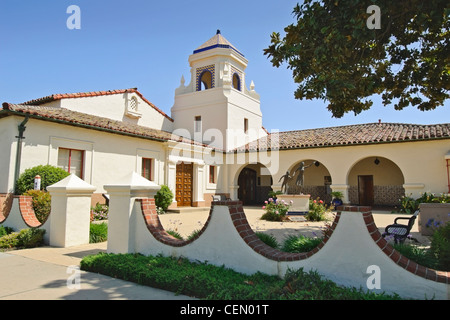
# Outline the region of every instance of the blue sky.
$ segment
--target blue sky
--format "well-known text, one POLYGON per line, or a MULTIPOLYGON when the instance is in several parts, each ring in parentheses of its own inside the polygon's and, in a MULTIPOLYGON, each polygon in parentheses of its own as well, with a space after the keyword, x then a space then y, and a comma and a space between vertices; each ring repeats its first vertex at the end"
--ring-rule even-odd
POLYGON ((284 27, 293 22, 292 10, 297 1, 238 0, 219 1, 209 0, 159 1, 137 0, 120 1, 114 0, 0 0, 0 102, 18 103, 53 94, 133 88, 137 87, 145 97, 169 115, 174 99, 175 88, 179 86, 181 76, 190 79, 188 57, 196 48, 213 36, 218 29, 249 61, 246 73, 247 87, 252 79, 260 96, 263 115, 263 125, 269 130, 278 130, 282 131, 375 122, 391 122, 429 124, 450 122, 449 103, 433 111, 423 112, 410 108, 396 112, 392 106, 383 106, 376 96, 373 108, 358 115, 349 114, 339 119, 332 118, 323 101, 296 100, 292 97, 296 88, 290 71, 284 66, 275 69, 262 51, 270 44, 270 34, 275 31, 283 32, 284 27), (81 10, 81 30, 69 30, 65 22, 72 15, 65 13, 70 5, 77 5, 81 10))

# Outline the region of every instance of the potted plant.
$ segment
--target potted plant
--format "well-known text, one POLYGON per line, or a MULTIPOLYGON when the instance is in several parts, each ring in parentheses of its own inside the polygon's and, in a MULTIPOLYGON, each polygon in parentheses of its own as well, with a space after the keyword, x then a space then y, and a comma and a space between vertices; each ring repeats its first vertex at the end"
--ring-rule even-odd
POLYGON ((343 193, 339 191, 333 191, 335 192, 331 192, 332 198, 332 204, 335 208, 343 204, 342 197, 343 199, 343 193))

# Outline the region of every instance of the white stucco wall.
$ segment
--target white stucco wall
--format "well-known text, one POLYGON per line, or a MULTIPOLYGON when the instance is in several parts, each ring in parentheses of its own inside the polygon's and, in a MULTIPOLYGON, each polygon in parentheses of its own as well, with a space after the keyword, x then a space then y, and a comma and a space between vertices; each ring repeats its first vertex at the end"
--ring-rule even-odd
POLYGON ((46 106, 56 106, 76 111, 101 117, 105 117, 114 120, 128 122, 160 130, 168 131, 172 131, 172 122, 142 99, 139 95, 133 92, 125 93, 97 96, 74 98, 69 98, 58 100, 43 105, 46 106), (133 97, 137 99, 138 103, 138 112, 140 115, 138 118, 126 115, 126 112, 129 101, 133 97))
MULTIPOLYGON (((17 138, 15 138, 18 134, 18 125, 25 119, 20 117, 9 117, 0 119, 0 170, 2 177, 0 180, 0 193, 6 193, 13 192, 14 188, 14 181, 15 163, 17 148, 17 138)), ((27 133, 25 130, 24 137, 27 133)))
MULTIPOLYGON (((39 165, 44 165, 48 164, 56 166, 58 159, 58 148, 64 148, 84 150, 84 173, 83 180, 97 187, 97 193, 104 192, 102 186, 113 181, 117 174, 131 172, 141 173, 141 162, 143 157, 155 159, 154 164, 154 179, 156 183, 163 185, 166 153, 164 143, 92 130, 31 119, 28 123, 23 144, 21 167, 21 174, 26 169, 39 165)), ((1 193, 13 189, 14 169, 9 172, 9 177, 0 179, 2 187, 1 193)), ((9 157, 11 161, 2 162, 2 166, 15 165, 15 151, 14 155, 9 157)), ((12 124, 20 123, 20 116, 16 119, 11 118, 12 124)), ((18 134, 11 129, 5 137, 18 134)), ((3 143, 8 147, 8 140, 3 143)), ((15 148, 16 142, 10 147, 15 148)))
POLYGON ((283 277, 288 269, 295 270, 301 268, 318 271, 322 275, 341 285, 391 294, 395 293, 405 298, 424 299, 434 298, 440 300, 448 300, 449 285, 426 279, 400 267, 381 250, 370 236, 361 212, 343 212, 335 230, 324 246, 316 253, 306 259, 289 262, 272 260, 258 253, 245 243, 233 223, 228 206, 215 205, 211 212, 211 217, 206 228, 195 241, 179 247, 161 243, 148 230, 139 204, 133 202, 137 197, 115 198, 128 209, 119 211, 116 217, 117 221, 123 218, 125 227, 120 234, 109 234, 113 238, 122 239, 122 241, 108 243, 108 253, 141 253, 145 255, 160 255, 178 257, 185 257, 193 261, 206 261, 211 264, 228 267, 243 273, 250 274, 261 272, 283 277), (369 288, 368 283, 372 274, 370 270, 373 266, 377 267, 380 287, 376 288, 369 288), (124 247, 124 243, 130 244, 124 247))
MULTIPOLYGON (((83 169, 83 180, 92 185, 97 187, 96 193, 105 193, 103 186, 114 181, 118 175, 122 175, 133 172, 141 175, 142 163, 142 158, 154 158, 152 172, 153 181, 159 185, 167 184, 175 194, 176 188, 176 163, 182 161, 194 163, 193 196, 193 202, 199 205, 203 203, 205 193, 216 193, 217 189, 223 187, 221 176, 220 160, 217 167, 217 183, 209 183, 209 164, 213 163, 213 158, 221 159, 222 154, 216 154, 212 158, 208 156, 209 149, 184 143, 172 142, 161 142, 115 134, 45 121, 30 119, 27 126, 23 147, 21 165, 21 173, 30 168, 40 165, 49 165, 58 166, 58 148, 64 148, 80 150, 84 150, 83 169)), ((6 132, 2 137, 2 146, 5 151, 0 157, 5 157, 1 164, 4 174, 0 177, 1 193, 7 193, 13 191, 14 183, 14 168, 16 153, 16 139, 10 139, 17 135, 17 125, 24 119, 20 117, 15 118, 11 117, 0 120, 6 125, 0 128, 5 128, 6 132)))
POLYGON ((220 88, 214 88, 206 90, 176 96, 171 112, 174 122, 174 133, 206 143, 215 148, 230 150, 266 135, 266 133, 262 128, 262 114, 260 108, 259 101, 231 88, 227 90, 220 88), (194 121, 196 116, 201 116, 202 124, 202 134, 194 133, 194 121), (244 134, 244 118, 248 119, 248 134, 244 134))
POLYGON ((246 86, 246 78, 245 71, 248 61, 232 49, 216 48, 193 54, 189 58, 191 76, 189 85, 185 85, 183 80, 175 92, 175 100, 171 112, 174 123, 174 129, 185 129, 187 133, 182 136, 187 136, 209 144, 213 147, 223 149, 230 150, 256 139, 267 134, 262 127, 262 115, 260 107, 259 95, 253 90, 248 90, 246 86), (197 71, 210 66, 214 72, 214 87, 206 90, 196 91, 197 77, 197 71), (194 136, 194 116, 202 116, 202 137, 194 136), (240 91, 232 87, 232 78, 235 71, 240 77, 240 91), (248 120, 248 132, 244 133, 244 118, 248 120), (214 139, 209 138, 210 134, 214 134, 214 139))
MULTIPOLYGON (((450 151, 450 139, 440 140, 407 142, 352 146, 288 150, 270 153, 238 155, 234 157, 233 161, 237 161, 237 157, 248 159, 265 164, 272 173, 274 183, 273 188, 278 191, 281 187, 280 177, 288 171, 292 173, 300 161, 313 160, 319 161, 330 173, 332 180, 332 188, 346 190, 352 181, 352 170, 357 167, 368 157, 381 157, 392 161, 399 169, 404 179, 405 194, 418 197, 424 192, 444 193, 448 191, 447 172, 445 157, 450 151)), ((239 174, 245 165, 241 162, 234 162, 228 169, 228 179, 233 182, 229 186, 236 186, 239 174)), ((396 176, 391 178, 397 182, 401 180, 399 171, 394 170, 396 176)))
POLYGON ((214 88, 207 90, 175 96, 174 104, 171 110, 171 114, 174 121, 173 125, 174 133, 197 141, 210 140, 214 140, 211 146, 222 149, 224 141, 222 137, 227 125, 227 117, 226 98, 223 94, 221 88, 214 88), (194 132, 194 124, 196 116, 201 116, 202 124, 202 130, 201 134, 194 132))

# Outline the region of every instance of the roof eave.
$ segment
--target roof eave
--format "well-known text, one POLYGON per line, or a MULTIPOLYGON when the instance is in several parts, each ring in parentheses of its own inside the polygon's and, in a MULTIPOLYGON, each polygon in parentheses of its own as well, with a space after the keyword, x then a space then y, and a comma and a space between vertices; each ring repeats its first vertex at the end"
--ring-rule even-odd
MULTIPOLYGON (((129 132, 111 129, 75 122, 70 121, 62 119, 57 119, 43 116, 27 112, 16 111, 4 108, 3 110, 0 110, 0 118, 2 118, 13 115, 18 116, 27 117, 38 120, 56 123, 78 127, 88 129, 110 133, 139 138, 149 140, 160 142, 166 142, 171 139, 166 139, 148 136, 149 135, 141 135, 129 132)), ((3 105, 5 108, 5 103, 3 105)))

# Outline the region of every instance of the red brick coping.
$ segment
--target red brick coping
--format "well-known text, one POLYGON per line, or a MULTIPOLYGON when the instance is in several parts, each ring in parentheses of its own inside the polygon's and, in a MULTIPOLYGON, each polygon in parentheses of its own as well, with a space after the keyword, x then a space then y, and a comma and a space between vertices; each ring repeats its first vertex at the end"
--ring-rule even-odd
POLYGON ((32 197, 30 196, 19 196, 19 208, 23 219, 26 225, 31 228, 36 228, 41 226, 42 224, 36 217, 36 215, 32 205, 32 197))
POLYGON ((12 206, 14 195, 11 193, 7 194, 4 194, 0 195, 0 224, 2 224, 7 218, 10 212, 12 206))
POLYGON ((0 197, 0 223, 4 223, 9 215, 10 211, 12 207, 12 198, 19 198, 19 209, 24 222, 28 227, 33 228, 41 227, 42 223, 36 218, 36 215, 32 205, 32 196, 13 196, 12 194, 8 194, 0 197))
POLYGON ((394 249, 382 236, 374 221, 372 213, 371 207, 361 206, 342 206, 337 208, 339 214, 343 211, 361 212, 368 231, 374 241, 382 251, 398 265, 408 271, 416 275, 433 281, 450 284, 450 272, 440 271, 425 267, 407 258, 394 249))
POLYGON ((331 232, 326 235, 322 243, 314 249, 306 253, 287 253, 274 249, 262 242, 251 228, 247 220, 243 209, 242 202, 238 201, 218 201, 212 202, 211 207, 210 214, 207 221, 201 231, 193 238, 189 240, 183 240, 177 239, 166 232, 161 224, 157 214, 154 199, 140 199, 142 212, 148 229, 153 236, 160 242, 171 246, 178 247, 184 246, 194 241, 201 236, 201 235, 208 226, 213 208, 217 205, 224 206, 228 206, 232 221, 239 234, 246 243, 256 252, 271 260, 280 261, 294 261, 308 258, 320 250, 329 238, 337 223, 339 217, 337 216, 331 228, 331 232))
POLYGON ((211 210, 207 221, 202 229, 193 239, 187 240, 180 240, 170 235, 166 232, 161 224, 157 214, 154 199, 141 199, 141 209, 148 229, 153 236, 160 242, 171 246, 178 247, 184 246, 198 239, 208 226, 214 206, 227 206, 234 226, 245 243, 256 252, 271 260, 278 261, 296 261, 309 258, 320 250, 328 241, 335 229, 339 221, 343 211, 361 212, 368 231, 374 241, 382 251, 398 265, 410 272, 416 275, 433 281, 450 284, 450 272, 440 271, 428 268, 420 265, 415 262, 410 260, 402 255, 397 251, 383 238, 376 225, 373 218, 371 207, 363 206, 344 206, 338 207, 336 216, 331 226, 325 235, 322 242, 314 249, 305 253, 288 253, 280 251, 269 246, 260 240, 250 226, 244 212, 242 202, 238 201, 216 201, 211 203, 211 210))
POLYGON ((340 214, 337 215, 333 223, 324 237, 322 242, 315 248, 309 252, 301 253, 289 253, 280 251, 269 246, 259 239, 259 238, 251 228, 244 212, 242 202, 238 201, 218 201, 213 203, 213 205, 224 205, 228 206, 232 221, 239 234, 242 238, 254 251, 271 260, 278 261, 296 261, 306 259, 318 252, 327 242, 334 230, 339 220, 340 214))
POLYGON ((142 213, 148 229, 155 239, 164 244, 175 247, 182 247, 187 245, 199 238, 201 234, 205 231, 210 221, 212 208, 211 209, 210 214, 204 226, 195 236, 188 240, 184 240, 178 239, 167 233, 160 221, 157 213, 154 199, 147 198, 145 199, 137 199, 136 201, 141 202, 141 207, 142 213))

